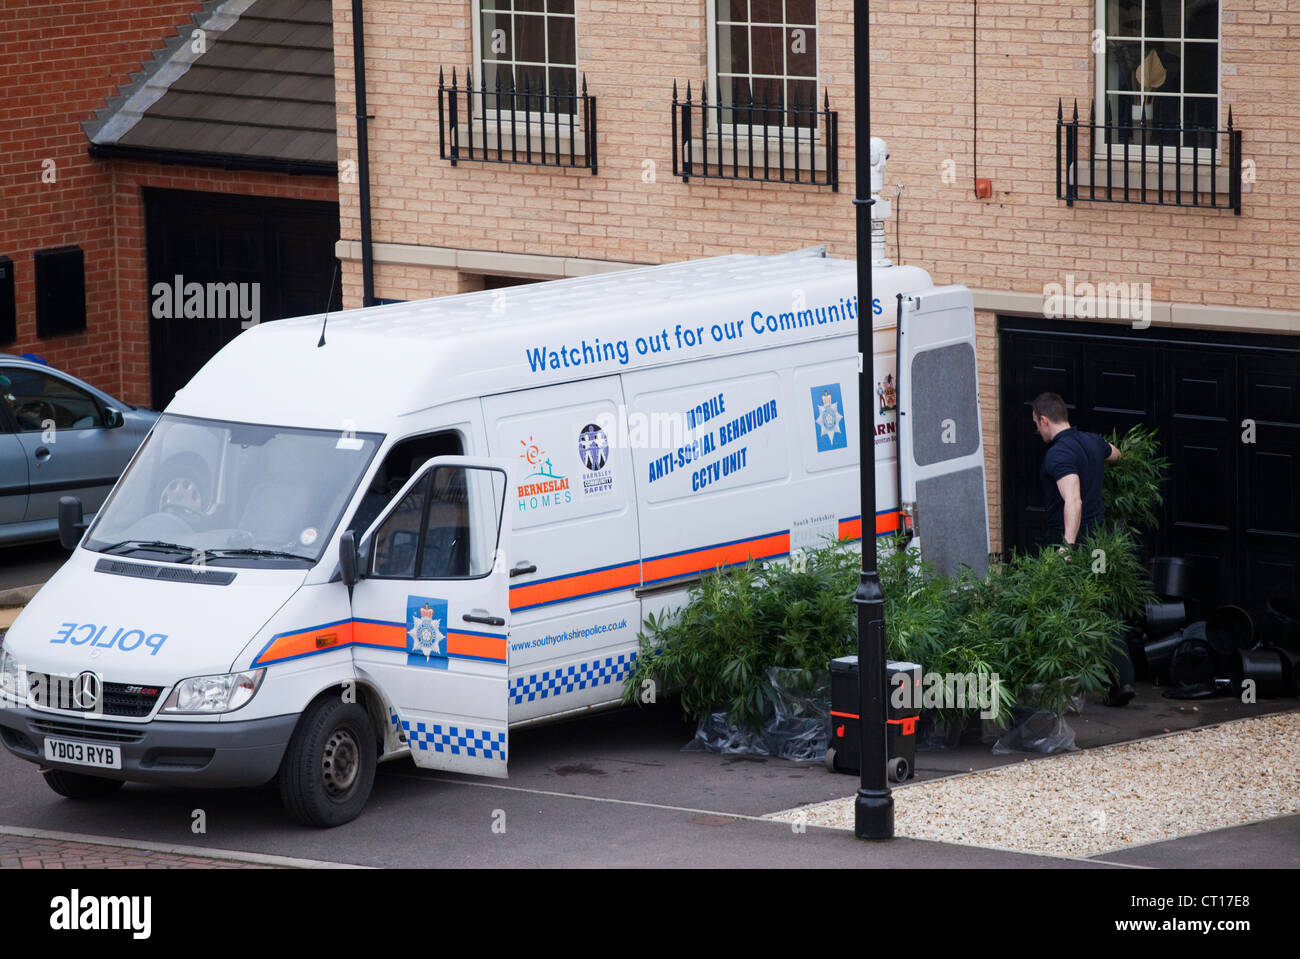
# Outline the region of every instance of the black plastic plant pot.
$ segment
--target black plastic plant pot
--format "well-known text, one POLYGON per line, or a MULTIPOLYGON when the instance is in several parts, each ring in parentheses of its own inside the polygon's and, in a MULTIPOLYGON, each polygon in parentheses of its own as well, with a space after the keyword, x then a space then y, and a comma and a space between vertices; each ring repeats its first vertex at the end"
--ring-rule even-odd
POLYGON ((1233 649, 1249 649, 1255 645, 1255 633, 1253 621, 1248 613, 1240 607, 1229 605, 1218 607, 1206 620, 1206 638, 1219 655, 1230 655, 1233 649))
POLYGON ((1147 638, 1144 632, 1137 628, 1131 628, 1125 636, 1125 641, 1128 651, 1130 660, 1133 666, 1136 680, 1141 681, 1148 681, 1150 677, 1146 661, 1144 648, 1147 638))
POLYGON ((1189 595, 1192 569, 1189 563, 1178 557, 1156 557, 1151 560, 1150 570, 1153 592, 1166 599, 1183 599, 1189 595))
POLYGON ((1246 680, 1253 680, 1255 687, 1255 695, 1259 698, 1270 698, 1288 695, 1288 671, 1284 651, 1268 647, 1252 649, 1240 649, 1238 653, 1240 666, 1233 676, 1234 685, 1238 690, 1242 689, 1246 680))
POLYGON ((1180 602, 1150 603, 1145 605, 1146 621, 1146 631, 1149 638, 1156 638, 1166 636, 1180 629, 1186 622, 1186 609, 1184 603, 1180 602))
POLYGON ((1280 650, 1284 675, 1285 695, 1290 696, 1300 696, 1300 652, 1292 650, 1280 650))
POLYGON ((1287 597, 1278 596, 1269 598, 1266 608, 1273 625, 1277 644, 1293 651, 1300 651, 1300 601, 1287 597))
POLYGON ((1172 656, 1170 666, 1170 677, 1173 684, 1186 687, 1197 686, 1213 687, 1215 676, 1215 657, 1209 643, 1202 639, 1188 639, 1184 632, 1184 639, 1175 650, 1172 656))
POLYGON ((1148 674, 1152 682, 1161 683, 1168 681, 1172 659, 1175 651, 1184 640, 1181 629, 1171 634, 1154 638, 1148 638, 1143 647, 1143 654, 1148 674))

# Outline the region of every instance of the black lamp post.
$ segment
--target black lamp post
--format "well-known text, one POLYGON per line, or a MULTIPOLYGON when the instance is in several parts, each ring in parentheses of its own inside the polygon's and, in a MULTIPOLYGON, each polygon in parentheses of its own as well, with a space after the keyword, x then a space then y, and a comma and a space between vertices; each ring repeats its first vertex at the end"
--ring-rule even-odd
POLYGON ((858 346, 860 366, 858 400, 862 564, 860 580, 853 599, 857 611, 860 720, 860 785, 855 802, 855 837, 867 839, 886 839, 894 837, 893 801, 886 780, 887 758, 884 683, 884 599, 877 570, 875 525, 876 503, 872 387, 874 382, 872 326, 873 302, 871 239, 870 114, 868 1, 854 0, 855 107, 855 192, 858 305, 858 346))

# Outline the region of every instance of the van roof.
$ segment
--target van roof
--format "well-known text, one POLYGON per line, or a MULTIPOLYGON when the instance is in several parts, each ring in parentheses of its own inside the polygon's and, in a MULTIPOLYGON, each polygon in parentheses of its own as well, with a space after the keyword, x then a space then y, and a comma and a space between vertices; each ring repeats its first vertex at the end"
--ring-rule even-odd
MULTIPOLYGON (((333 429, 390 432, 398 417, 450 401, 792 343, 856 333, 856 262, 825 257, 820 247, 777 256, 733 255, 333 313, 325 326, 325 345, 318 348, 324 314, 263 323, 242 333, 211 359, 169 405, 168 412, 209 418, 333 429), (738 339, 727 339, 725 330, 742 330, 738 339), (703 342, 689 342, 699 332, 703 342)), ((872 291, 878 303, 891 304, 895 295, 931 287, 929 275, 917 267, 876 268, 872 291)), ((893 326, 892 307, 875 318, 875 326, 893 326)))

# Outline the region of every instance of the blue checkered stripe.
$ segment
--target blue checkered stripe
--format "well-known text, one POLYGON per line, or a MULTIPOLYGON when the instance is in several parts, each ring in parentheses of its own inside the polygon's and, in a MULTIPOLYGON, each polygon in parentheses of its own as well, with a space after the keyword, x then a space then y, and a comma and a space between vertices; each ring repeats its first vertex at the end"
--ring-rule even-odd
POLYGON ((477 731, 466 727, 446 725, 439 723, 411 722, 401 719, 390 710, 390 721, 405 733, 410 748, 467 757, 506 760, 506 732, 477 731))
POLYGON ((521 675, 510 680, 509 697, 513 704, 535 701, 622 681, 630 672, 638 653, 632 652, 541 672, 521 675))

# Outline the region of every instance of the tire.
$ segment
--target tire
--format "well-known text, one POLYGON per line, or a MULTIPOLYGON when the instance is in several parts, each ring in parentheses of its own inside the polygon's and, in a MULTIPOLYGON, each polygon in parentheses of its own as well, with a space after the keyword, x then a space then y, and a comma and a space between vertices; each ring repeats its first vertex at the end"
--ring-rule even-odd
POLYGON ((307 709, 297 725, 279 770, 281 800, 288 815, 298 823, 325 828, 341 825, 357 817, 364 807, 372 790, 377 763, 375 734, 368 712, 358 703, 345 703, 339 697, 331 695, 317 700, 307 709))
POLYGON ((910 768, 906 759, 902 757, 895 757, 889 760, 888 759, 887 770, 889 778, 896 782, 904 782, 910 775, 910 768))
POLYGON ((49 769, 42 772, 47 785, 56 793, 67 798, 76 800, 100 798, 117 792, 123 785, 123 781, 92 776, 59 769, 49 769))
POLYGON ((833 746, 827 749, 824 758, 824 763, 825 767, 829 772, 833 773, 837 772, 835 765, 836 751, 833 746))

